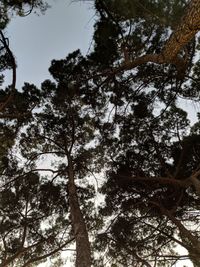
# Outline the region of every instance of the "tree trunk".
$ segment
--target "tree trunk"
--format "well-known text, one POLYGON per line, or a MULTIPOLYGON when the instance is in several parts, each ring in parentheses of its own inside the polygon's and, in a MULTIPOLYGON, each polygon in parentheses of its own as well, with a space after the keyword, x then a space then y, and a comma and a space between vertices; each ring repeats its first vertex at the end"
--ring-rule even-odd
POLYGON ((198 0, 191 0, 187 7, 186 11, 179 24, 175 31, 173 32, 168 40, 165 45, 161 53, 164 59, 162 60, 166 63, 171 63, 176 57, 183 47, 193 39, 195 35, 200 29, 200 1, 198 0))
POLYGON ((74 176, 73 165, 71 157, 69 155, 68 160, 68 174, 69 178, 68 185, 68 192, 70 211, 71 218, 74 235, 76 243, 76 262, 75 266, 78 267, 90 267, 91 265, 91 253, 89 240, 85 222, 83 218, 83 215, 81 211, 80 206, 78 199, 76 186, 74 180, 74 176))
POLYGON ((124 61, 120 67, 115 68, 111 70, 106 70, 103 74, 104 76, 117 74, 117 73, 132 69, 143 64, 150 62, 158 64, 174 64, 176 67, 179 74, 184 75, 185 70, 187 66, 187 55, 185 59, 179 55, 185 46, 187 44, 194 38, 196 33, 200 30, 200 0, 191 0, 186 9, 185 13, 177 27, 172 33, 168 40, 166 41, 165 45, 162 50, 160 54, 147 54, 140 57, 135 58, 129 62, 124 61))

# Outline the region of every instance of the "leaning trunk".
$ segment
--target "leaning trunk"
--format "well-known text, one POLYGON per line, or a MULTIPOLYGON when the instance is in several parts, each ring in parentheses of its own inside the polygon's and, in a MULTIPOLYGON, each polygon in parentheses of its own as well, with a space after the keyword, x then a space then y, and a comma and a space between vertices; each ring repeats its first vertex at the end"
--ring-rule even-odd
POLYGON ((68 174, 69 178, 68 187, 68 193, 69 199, 70 213, 74 235, 76 243, 76 267, 90 267, 91 265, 91 253, 89 240, 85 222, 83 218, 83 215, 81 211, 80 206, 78 199, 76 186, 74 181, 74 177, 73 164, 71 158, 68 158, 68 174))
POLYGON ((187 44, 194 38, 196 34, 200 29, 200 0, 191 0, 189 3, 185 13, 177 27, 166 42, 160 54, 147 54, 140 57, 137 57, 131 60, 126 61, 125 60, 121 66, 111 70, 106 70, 104 75, 115 74, 122 71, 130 70, 143 64, 150 62, 158 64, 162 64, 166 63, 175 65, 180 76, 181 77, 184 75, 185 69, 187 66, 187 52, 186 54, 186 58, 182 57, 180 53, 187 44))
POLYGON ((176 58, 178 54, 186 44, 190 42, 194 37, 196 33, 200 30, 200 1, 198 0, 191 0, 186 10, 185 14, 179 24, 176 30, 172 33, 163 50, 161 54, 165 63, 170 63, 176 58))

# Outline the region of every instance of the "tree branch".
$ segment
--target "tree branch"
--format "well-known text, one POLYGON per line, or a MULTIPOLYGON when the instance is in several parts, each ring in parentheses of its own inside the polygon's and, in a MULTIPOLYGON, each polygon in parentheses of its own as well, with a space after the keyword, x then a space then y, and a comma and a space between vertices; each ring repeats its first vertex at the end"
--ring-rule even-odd
POLYGON ((17 66, 16 63, 15 58, 7 43, 7 41, 1 29, 0 32, 1 41, 9 56, 11 61, 12 67, 12 82, 10 86, 11 87, 11 91, 10 94, 5 101, 5 102, 0 104, 0 112, 4 110, 9 103, 13 98, 15 90, 16 84, 16 70, 17 66))
POLYGON ((171 35, 167 41, 166 41, 165 45, 159 54, 147 54, 139 57, 127 62, 123 62, 120 66, 115 68, 111 70, 107 70, 101 74, 104 76, 112 76, 121 72, 131 70, 141 65, 149 62, 157 64, 172 64, 176 66, 178 73, 181 77, 185 74, 186 66, 186 62, 184 57, 180 56, 180 53, 186 44, 188 44, 200 29, 200 0, 191 0, 187 7, 186 11, 179 24, 175 31, 173 31, 171 35))

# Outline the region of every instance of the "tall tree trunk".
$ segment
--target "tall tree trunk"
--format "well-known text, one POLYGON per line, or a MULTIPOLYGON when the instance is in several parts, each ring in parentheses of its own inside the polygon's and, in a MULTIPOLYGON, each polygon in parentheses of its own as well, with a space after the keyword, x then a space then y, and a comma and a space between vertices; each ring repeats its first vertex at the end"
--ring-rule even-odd
POLYGON ((73 164, 72 160, 70 156, 68 156, 68 174, 69 178, 68 185, 68 192, 69 200, 70 212, 72 223, 73 230, 76 243, 76 267, 90 267, 91 265, 91 252, 88 234, 85 222, 83 218, 83 215, 81 211, 80 206, 78 199, 77 191, 74 179, 74 175, 73 164))
POLYGON ((175 31, 172 33, 170 37, 166 43, 162 52, 163 59, 165 63, 169 63, 173 62, 173 60, 185 45, 191 41, 194 37, 196 33, 200 30, 200 1, 198 0, 191 0, 189 3, 184 15, 175 31))

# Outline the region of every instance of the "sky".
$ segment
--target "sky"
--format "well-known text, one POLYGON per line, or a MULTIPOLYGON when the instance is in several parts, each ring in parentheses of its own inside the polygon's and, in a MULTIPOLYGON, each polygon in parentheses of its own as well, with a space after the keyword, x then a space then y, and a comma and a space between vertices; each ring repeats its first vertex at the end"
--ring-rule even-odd
MULTIPOLYGON (((10 47, 16 57, 17 65, 17 88, 20 88, 23 84, 25 82, 33 83, 39 86, 45 79, 50 78, 48 70, 52 59, 60 59, 66 57, 68 53, 80 48, 83 54, 86 54, 92 43, 93 26, 95 20, 95 16, 91 1, 81 2, 82 1, 73 2, 70 0, 52 0, 48 2, 51 6, 44 15, 31 14, 27 17, 17 17, 12 19, 5 33, 9 40, 10 47)), ((8 83, 11 78, 11 73, 9 72, 6 76, 6 83, 8 83)), ((183 266, 183 263, 175 265, 178 267, 183 266)), ((41 267, 51 266, 42 264, 41 267)), ((189 267, 190 265, 185 262, 184 264, 189 267)), ((71 265, 67 264, 68 267, 71 265)))

